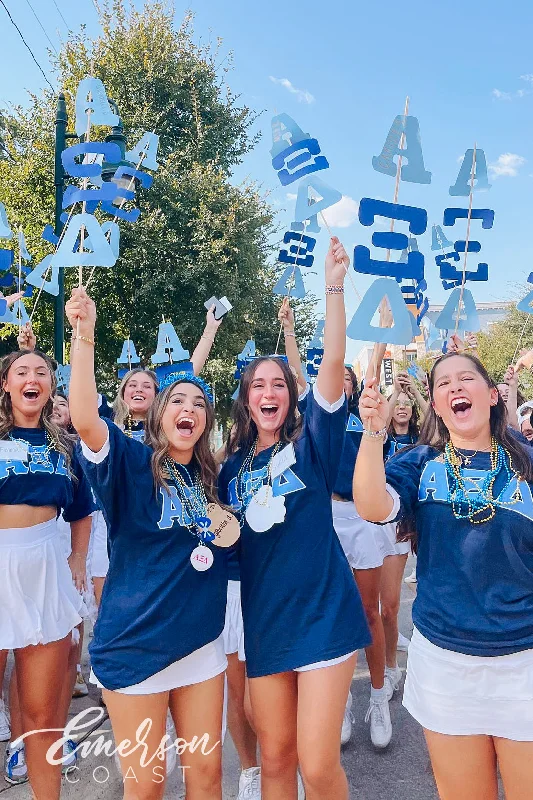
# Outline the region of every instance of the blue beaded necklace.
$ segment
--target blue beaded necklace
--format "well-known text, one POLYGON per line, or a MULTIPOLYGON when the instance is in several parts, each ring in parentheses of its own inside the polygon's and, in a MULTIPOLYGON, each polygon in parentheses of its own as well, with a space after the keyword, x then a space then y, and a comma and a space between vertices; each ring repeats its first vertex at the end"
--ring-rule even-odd
POLYGON ((471 494, 466 490, 463 472, 463 460, 450 440, 446 445, 444 453, 445 466, 448 477, 448 491, 447 500, 451 505, 453 513, 456 519, 469 519, 472 524, 480 524, 493 520, 498 506, 512 505, 520 501, 519 493, 514 493, 510 502, 500 501, 492 495, 496 478, 503 469, 506 474, 506 482, 500 493, 500 497, 504 493, 513 480, 520 481, 520 477, 512 465, 511 454, 506 450, 492 436, 491 441, 490 461, 491 467, 484 478, 478 493, 471 494))

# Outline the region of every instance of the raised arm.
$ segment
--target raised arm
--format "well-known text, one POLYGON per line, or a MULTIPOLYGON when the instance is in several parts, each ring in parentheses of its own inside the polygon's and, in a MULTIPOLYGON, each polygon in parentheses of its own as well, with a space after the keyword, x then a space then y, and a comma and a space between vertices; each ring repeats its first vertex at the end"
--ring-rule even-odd
POLYGON ((193 365, 195 375, 199 375, 207 360, 211 350, 217 332, 222 322, 222 318, 216 321, 214 314, 214 304, 208 311, 206 317, 206 325, 198 343, 191 357, 191 361, 193 365))
POLYGON ((326 308, 324 338, 324 353, 317 377, 317 388, 321 396, 328 402, 333 404, 342 396, 344 384, 344 367, 346 343, 346 320, 344 298, 344 280, 349 264, 349 259, 343 246, 337 237, 332 237, 326 259, 325 269, 326 287, 326 308))
POLYGON ((384 522, 393 510, 393 500, 387 491, 383 455, 383 443, 388 422, 388 404, 377 388, 377 378, 372 378, 365 387, 359 401, 359 415, 364 427, 364 430, 355 466, 353 481, 353 491, 354 501, 358 512, 362 518, 372 522, 384 522), (376 434, 370 436, 368 432, 376 434))
POLYGON ((21 326, 17 338, 17 342, 20 350, 21 349, 35 350, 37 342, 36 341, 36 337, 34 333, 30 321, 21 326))
POLYGON ((70 299, 66 304, 66 315, 73 329, 73 333, 70 357, 71 371, 69 390, 69 405, 72 424, 87 447, 94 452, 100 451, 105 443, 108 435, 107 425, 98 415, 98 396, 94 372, 94 363, 96 308, 94 303, 83 288, 74 288, 70 299), (79 333, 76 332, 79 319, 79 333))
POLYGON ((507 369, 504 377, 504 381, 508 386, 507 412, 509 424, 516 430, 520 430, 517 414, 517 409, 518 403, 517 399, 518 387, 518 373, 511 364, 507 369))
POLYGON ((295 322, 294 313, 290 305, 289 300, 286 296, 283 301, 278 314, 278 319, 283 326, 285 345, 285 350, 288 362, 296 374, 299 392, 302 393, 306 387, 306 380, 302 368, 300 355, 295 334, 295 322))

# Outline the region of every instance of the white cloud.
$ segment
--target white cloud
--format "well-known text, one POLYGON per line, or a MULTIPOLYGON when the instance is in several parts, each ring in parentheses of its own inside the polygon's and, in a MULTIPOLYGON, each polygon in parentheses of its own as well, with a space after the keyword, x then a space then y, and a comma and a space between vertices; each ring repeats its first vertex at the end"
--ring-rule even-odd
POLYGON ((492 91, 492 93, 493 97, 499 100, 501 100, 510 101, 512 98, 512 94, 508 92, 503 92, 496 88, 495 87, 492 91))
MULTIPOLYGON (((343 195, 341 200, 325 210, 325 217, 330 227, 347 228, 354 224, 358 217, 359 204, 349 196, 343 195)), ((320 225, 320 217, 319 222, 320 225)))
POLYGON ((288 201, 293 201, 297 199, 297 195, 296 193, 292 193, 288 192, 286 196, 288 201))
POLYGON ((282 86, 297 97, 298 102, 304 102, 311 105, 315 100, 314 96, 309 91, 297 88, 286 78, 277 78, 273 76, 269 76, 269 79, 274 83, 282 86))
POLYGON ((520 76, 520 79, 526 81, 530 83, 533 83, 533 74, 526 74, 520 76))
POLYGON ((506 177, 516 177, 519 169, 526 161, 524 157, 511 153, 504 153, 499 156, 497 160, 489 165, 488 168, 491 178, 506 177))

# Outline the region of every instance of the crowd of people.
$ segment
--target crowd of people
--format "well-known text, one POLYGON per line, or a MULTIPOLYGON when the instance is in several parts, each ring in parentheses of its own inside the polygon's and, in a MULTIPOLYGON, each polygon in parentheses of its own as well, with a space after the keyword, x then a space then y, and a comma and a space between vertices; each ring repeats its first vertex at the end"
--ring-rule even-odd
MULTIPOLYGON (((345 363, 346 327, 343 288, 349 261, 342 244, 333 236, 325 263, 326 305, 323 358, 312 386, 302 368, 291 306, 285 299, 279 313, 286 355, 251 358, 241 377, 231 429, 221 450, 212 450, 215 415, 212 391, 200 376, 220 324, 210 310, 189 370, 176 369, 162 378, 144 367, 127 371, 112 405, 98 392, 95 376, 95 304, 83 288, 74 289, 65 309, 72 331, 69 396, 57 391, 53 361, 39 349, 29 325, 19 332, 19 349, 2 358, 0 373, 0 688, 10 650, 15 658, 5 705, 0 707, 0 740, 6 740, 5 777, 11 785, 29 780, 35 800, 56 800, 61 794, 61 773, 76 766, 76 740, 65 741, 62 764, 52 764, 45 754, 66 724, 71 698, 88 694, 87 680, 99 688, 111 722, 123 776, 133 771, 135 782, 124 781, 125 799, 159 800, 177 754, 164 742, 206 737, 212 748, 180 751, 188 800, 221 800, 223 731, 227 726, 240 759, 239 800, 348 800, 349 788, 339 755, 351 736, 354 709, 350 690, 359 649, 365 649, 371 685, 366 718, 373 747, 384 750, 393 738, 389 702, 403 681, 396 651, 409 648, 403 704, 423 728, 441 800, 498 800, 498 769, 508 800, 530 799, 533 778, 533 402, 525 402, 518 389, 520 370, 530 368, 533 354, 524 352, 498 385, 480 363, 474 337, 453 337, 421 383, 406 371, 398 371, 388 398, 378 386, 386 345, 376 344, 363 383, 345 363), (418 554, 411 642, 397 630, 401 588, 409 552, 418 554), (158 766, 126 747, 146 718, 152 722, 143 742, 158 766), (80 665, 85 621, 95 628, 89 648, 91 673, 85 678, 80 665)), ((380 327, 393 325, 385 303, 380 310, 380 327)))

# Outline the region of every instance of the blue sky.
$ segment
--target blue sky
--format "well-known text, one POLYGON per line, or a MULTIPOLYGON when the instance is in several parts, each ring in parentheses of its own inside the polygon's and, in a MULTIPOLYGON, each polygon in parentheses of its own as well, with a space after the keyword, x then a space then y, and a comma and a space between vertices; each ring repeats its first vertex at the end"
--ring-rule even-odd
MULTIPOLYGON (((248 175, 259 182, 278 212, 280 230, 289 228, 295 203, 280 185, 270 161, 272 113, 285 111, 318 140, 331 168, 319 176, 346 195, 342 205, 325 213, 350 252, 355 244, 368 244, 372 231, 357 222, 357 204, 363 195, 392 201, 395 180, 372 170, 372 156, 379 154, 394 116, 402 112, 406 95, 410 95, 410 113, 419 119, 426 170, 433 172, 431 186, 401 183, 399 201, 427 209, 429 225, 441 222, 445 206, 466 206, 468 198, 450 198, 448 188, 456 179, 461 155, 476 142, 486 153, 491 191, 476 193, 474 206, 495 209, 494 228, 485 232, 474 222, 471 235, 482 243, 481 254, 489 264, 489 282, 469 285, 478 301, 517 299, 517 284, 522 284, 533 269, 530 235, 533 208, 533 66, 530 43, 533 26, 533 3, 515 0, 508 14, 496 0, 436 3, 407 0, 404 4, 383 0, 378 7, 346 0, 252 3, 248 0, 202 0, 188 4, 176 2, 177 25, 189 5, 196 14, 196 37, 223 38, 223 51, 233 50, 235 68, 227 80, 249 106, 264 113, 255 127, 263 132, 263 139, 235 175, 236 180, 248 175)), ((0 25, 4 34, 0 57, 0 102, 25 102, 27 89, 35 90, 44 85, 43 78, 0 7, 0 25)), ((48 42, 25 0, 5 0, 46 72, 48 42)), ((92 0, 55 0, 73 31, 84 21, 92 35, 100 28, 92 0)), ((31 1, 55 47, 68 32, 52 0, 31 1)), ((433 259, 430 232, 418 238, 425 257, 430 303, 446 301, 433 259)), ((304 274, 308 288, 321 297, 322 277, 304 274)), ((324 229, 319 235, 317 263, 320 270, 329 235, 324 229)), ((352 287, 347 283, 348 316, 358 304, 352 287)), ((464 238, 465 228, 457 224, 449 238, 464 238)), ((354 275, 361 293, 370 279, 354 275)), ((347 353, 354 355, 358 348, 351 344, 347 353)), ((476 265, 475 254, 469 262, 469 269, 476 265)), ((402 222, 396 230, 407 231, 402 222)))

